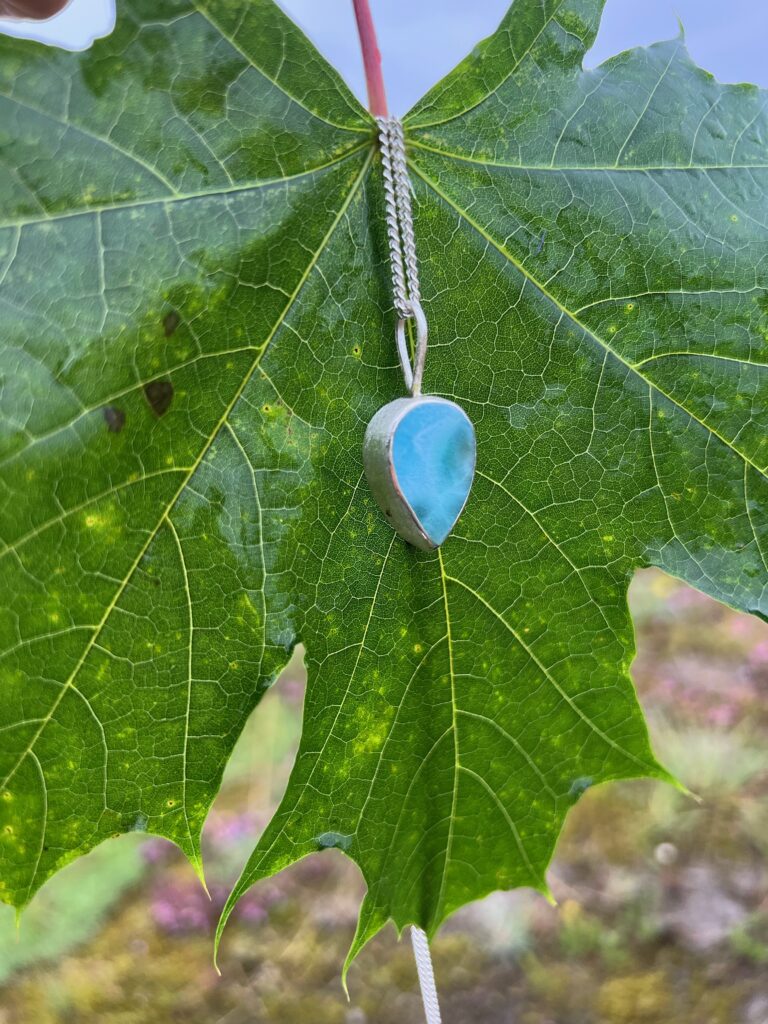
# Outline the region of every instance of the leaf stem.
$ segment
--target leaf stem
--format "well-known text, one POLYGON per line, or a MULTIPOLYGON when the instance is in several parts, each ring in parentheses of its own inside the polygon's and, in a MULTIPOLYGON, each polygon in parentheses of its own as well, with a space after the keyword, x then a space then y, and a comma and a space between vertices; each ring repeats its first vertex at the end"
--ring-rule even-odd
POLYGON ((369 0, 353 0, 353 4, 362 54, 367 88, 369 109, 373 117, 388 116, 388 110, 382 70, 381 54, 378 45, 376 31, 370 7, 369 0))

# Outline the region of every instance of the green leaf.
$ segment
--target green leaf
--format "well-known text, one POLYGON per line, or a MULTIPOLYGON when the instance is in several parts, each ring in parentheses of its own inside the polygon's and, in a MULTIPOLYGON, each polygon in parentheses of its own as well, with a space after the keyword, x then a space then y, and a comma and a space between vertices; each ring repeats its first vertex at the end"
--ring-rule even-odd
POLYGON ((0 873, 4 898, 20 907, 60 865, 114 833, 140 828, 173 838, 199 867, 199 832, 239 729, 299 639, 306 645, 309 679, 300 749, 283 803, 258 843, 226 910, 251 884, 314 851, 336 846, 358 862, 369 886, 351 956, 389 919, 434 930, 452 910, 492 890, 528 884, 546 892, 545 871, 567 810, 591 784, 640 775, 669 778, 654 759, 628 672, 635 648, 625 593, 636 567, 655 564, 731 605, 766 616, 768 340, 768 97, 751 86, 722 86, 692 64, 680 40, 622 54, 592 72, 581 68, 598 26, 603 0, 517 0, 499 29, 415 108, 406 121, 415 193, 416 225, 431 342, 424 389, 459 401, 477 425, 479 474, 462 520, 439 554, 416 553, 389 531, 361 476, 361 436, 376 408, 400 394, 374 127, 332 71, 271 2, 124 0, 115 35, 78 56, 11 41, 0 43, 0 302, 3 308, 2 553, 4 588, 0 772, 0 873))

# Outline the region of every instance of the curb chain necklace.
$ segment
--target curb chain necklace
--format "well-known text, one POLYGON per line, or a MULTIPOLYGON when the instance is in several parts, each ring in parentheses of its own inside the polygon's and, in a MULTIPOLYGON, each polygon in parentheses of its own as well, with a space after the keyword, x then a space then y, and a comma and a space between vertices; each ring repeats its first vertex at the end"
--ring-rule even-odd
POLYGON ((436 396, 422 395, 422 380, 427 352, 428 326, 422 306, 411 201, 411 185, 407 168, 403 127, 398 118, 380 116, 377 120, 382 161, 391 272, 396 315, 396 346, 408 396, 390 402, 376 413, 367 427, 363 448, 363 462, 370 489, 391 527, 411 545, 426 551, 438 548, 451 533, 467 500, 475 472, 476 444, 474 427, 466 413, 455 402, 436 396), (410 321, 414 325, 416 337, 414 357, 412 363, 405 326, 410 321))
MULTIPOLYGON (((449 536, 467 501, 475 470, 476 444, 474 427, 465 412, 455 403, 442 397, 422 395, 422 380, 427 352, 428 326, 422 306, 411 199, 411 184, 407 168, 403 126, 397 117, 378 117, 392 286, 397 320, 395 335, 397 351, 408 395, 391 401, 375 414, 366 430, 363 448, 363 464, 371 491, 391 527, 410 544, 422 550, 435 550, 449 536), (417 335, 412 362, 406 329, 410 320, 417 335)), ((427 935, 420 927, 412 925, 411 936, 427 1024, 440 1024, 441 1017, 427 935)))

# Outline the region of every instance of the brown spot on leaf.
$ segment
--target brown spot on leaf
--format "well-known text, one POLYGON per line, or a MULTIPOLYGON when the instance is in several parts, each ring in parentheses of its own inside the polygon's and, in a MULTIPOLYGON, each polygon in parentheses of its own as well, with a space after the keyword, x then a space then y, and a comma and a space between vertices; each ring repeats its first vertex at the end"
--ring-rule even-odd
POLYGON ((123 428, 126 419, 126 415, 124 411, 113 406, 107 406, 103 408, 102 412, 109 431, 113 433, 119 433, 123 428))
POLYGON ((163 326, 165 337, 168 338, 172 336, 178 327, 181 320, 179 313, 175 310, 171 310, 163 319, 163 326))
POLYGON ((147 383, 144 387, 145 396, 154 413, 159 417, 163 416, 168 410, 171 404, 175 390, 171 381, 158 379, 147 383))

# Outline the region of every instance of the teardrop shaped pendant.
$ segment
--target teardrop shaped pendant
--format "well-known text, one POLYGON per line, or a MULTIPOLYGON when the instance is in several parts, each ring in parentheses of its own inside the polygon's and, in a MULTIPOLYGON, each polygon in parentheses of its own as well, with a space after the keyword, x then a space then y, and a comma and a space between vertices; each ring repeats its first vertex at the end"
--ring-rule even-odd
POLYGON ((370 489, 390 524, 406 541, 423 550, 432 550, 440 546, 451 532, 467 501, 475 470, 476 444, 474 427, 466 414, 456 403, 439 397, 419 395, 397 399, 379 410, 368 425, 363 446, 363 462, 370 489))
POLYGON ((407 541, 422 550, 433 550, 441 545, 453 529, 467 501, 475 472, 476 444, 474 427, 466 413, 454 402, 435 396, 422 396, 421 390, 428 340, 427 321, 421 304, 411 203, 411 184, 408 176, 403 127, 398 118, 380 117, 378 121, 394 299, 397 312, 396 344, 408 397, 396 399, 379 410, 368 424, 363 445, 363 462, 370 489, 391 526, 407 541), (416 335, 413 364, 406 334, 406 321, 412 321, 416 335))

